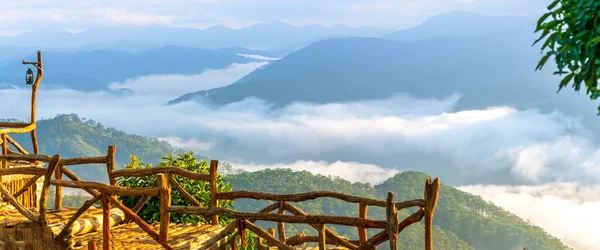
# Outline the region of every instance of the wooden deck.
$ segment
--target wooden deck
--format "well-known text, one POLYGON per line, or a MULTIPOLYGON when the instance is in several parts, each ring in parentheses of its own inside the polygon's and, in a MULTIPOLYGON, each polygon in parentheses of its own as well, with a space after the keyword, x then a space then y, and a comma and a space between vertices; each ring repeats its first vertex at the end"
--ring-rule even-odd
MULTIPOLYGON (((54 237, 61 231, 65 224, 77 210, 75 209, 64 209, 60 211, 48 211, 47 216, 49 222, 48 227, 43 229, 33 223, 16 210, 13 206, 6 203, 0 203, 0 232, 5 232, 0 235, 0 249, 65 249, 58 246, 49 247, 45 245, 36 246, 35 241, 48 242, 47 238, 54 237), (32 240, 41 238, 45 240, 32 240)), ((123 212, 115 208, 111 210, 111 229, 113 249, 163 249, 160 245, 134 223, 120 224, 124 218, 123 212)), ((198 249, 200 245, 220 232, 223 228, 218 226, 199 224, 171 224, 169 232, 169 243, 175 249, 198 249)), ((87 243, 91 240, 96 240, 100 248, 102 244, 102 210, 97 208, 91 208, 79 218, 73 227, 73 236, 69 239, 74 249, 87 249, 87 243)), ((151 225, 155 230, 159 229, 159 224, 155 223, 151 225)))

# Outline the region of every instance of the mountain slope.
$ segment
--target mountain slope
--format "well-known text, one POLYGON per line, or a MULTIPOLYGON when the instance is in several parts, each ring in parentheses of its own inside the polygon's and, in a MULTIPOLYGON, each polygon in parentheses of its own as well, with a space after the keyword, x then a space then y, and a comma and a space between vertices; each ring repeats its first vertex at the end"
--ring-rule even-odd
MULTIPOLYGON (((446 185, 442 185, 434 222, 434 243, 437 249, 479 249, 494 250, 521 249, 526 246, 528 250, 549 249, 568 249, 561 241, 549 235, 540 228, 529 224, 517 217, 490 203, 485 202, 481 198, 458 190, 446 185)), ((388 191, 394 192, 396 201, 421 198, 423 194, 423 187, 427 175, 416 172, 404 172, 393 177, 381 184, 373 187, 369 184, 359 183, 351 183, 343 179, 314 175, 305 171, 297 172, 287 169, 276 169, 226 176, 225 178, 234 185, 234 190, 244 190, 275 193, 292 193, 322 190, 332 190, 355 195, 383 200, 388 191)), ((357 216, 358 210, 357 206, 333 199, 320 199, 313 201, 305 202, 296 204, 308 213, 347 216, 357 216)), ((422 224, 416 224, 400 234, 399 249, 422 249, 423 241, 423 229, 422 224)), ((270 204, 264 201, 255 201, 241 200, 235 202, 236 209, 244 211, 255 211, 270 204)), ((334 228, 338 232, 351 238, 357 238, 356 228, 339 226, 334 228)), ((384 208, 369 208, 369 218, 383 219, 384 208)), ((299 228, 285 225, 292 232, 298 232, 299 228)), ((408 211, 402 210, 400 216, 408 216, 408 211)), ((376 233, 369 231, 370 236, 376 233)), ((310 232, 311 229, 301 228, 310 232)))
POLYGON ((299 42, 312 42, 322 39, 333 37, 356 36, 362 36, 379 37, 391 31, 383 29, 368 27, 362 27, 338 26, 326 27, 318 25, 311 25, 300 27, 281 22, 274 22, 267 24, 259 24, 239 29, 234 29, 219 25, 205 29, 181 28, 157 26, 91 28, 78 33, 71 33, 55 29, 46 29, 36 30, 13 37, 0 37, 0 45, 31 46, 44 47, 56 49, 73 48, 85 48, 92 49, 105 48, 107 44, 112 44, 112 49, 137 50, 135 46, 129 46, 133 44, 146 48, 168 45, 190 46, 214 49, 226 47, 241 47, 252 48, 275 49, 293 45, 299 42))
MULTIPOLYGON (((155 74, 198 74, 207 69, 219 69, 224 68, 233 63, 243 63, 252 62, 257 60, 237 55, 239 53, 251 53, 248 49, 235 48, 219 50, 208 50, 177 46, 165 46, 146 50, 138 53, 113 50, 101 50, 66 52, 44 52, 44 65, 45 73, 42 87, 62 86, 82 91, 87 91, 107 89, 109 84, 116 81, 123 81, 130 78, 155 74)), ((20 58, 0 63, 0 82, 16 84, 22 84, 25 68, 19 61, 23 59, 34 60, 33 55, 26 58, 20 58)))
MULTIPOLYGON (((160 161, 165 154, 179 152, 181 152, 168 143, 152 138, 136 135, 131 135, 112 128, 105 128, 102 124, 92 120, 87 120, 80 118, 76 114, 59 115, 51 119, 37 121, 37 134, 40 153, 50 155, 59 154, 64 158, 106 155, 108 145, 115 145, 117 146, 116 160, 117 168, 121 168, 125 164, 130 162, 130 155, 135 155, 140 158, 149 163, 155 163, 160 161)), ((79 177, 85 180, 92 181, 103 181, 107 179, 105 166, 91 166, 87 167, 79 166, 71 168, 79 177)), ((26 149, 31 149, 31 140, 28 134, 11 135, 26 149)))
POLYGON ((387 39, 405 41, 414 41, 439 36, 472 36, 483 35, 493 33, 518 27, 527 23, 534 19, 530 17, 512 16, 485 16, 473 13, 457 10, 450 12, 441 14, 434 16, 418 26, 411 28, 397 31, 393 33, 383 36, 383 38, 387 39))

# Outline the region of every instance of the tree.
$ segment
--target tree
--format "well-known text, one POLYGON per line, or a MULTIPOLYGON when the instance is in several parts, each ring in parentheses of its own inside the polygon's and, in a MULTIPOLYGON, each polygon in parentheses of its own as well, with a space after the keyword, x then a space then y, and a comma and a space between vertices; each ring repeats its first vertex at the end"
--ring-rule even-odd
MULTIPOLYGON (((542 32, 541 36, 534 43, 534 45, 544 40, 541 49, 542 53, 547 50, 546 54, 540 60, 536 70, 540 70, 553 55, 558 70, 553 74, 564 76, 559 85, 559 91, 571 82, 575 91, 579 91, 583 82, 586 88, 586 93, 592 100, 596 100, 600 95, 600 90, 598 86, 598 81, 600 74, 600 1, 594 0, 554 0, 548 7, 549 12, 541 16, 537 24, 536 32, 542 32)), ((600 115, 600 105, 597 113, 600 115)))
MULTIPOLYGON (((189 171, 208 174, 209 170, 208 165, 206 161, 197 161, 192 152, 181 154, 176 157, 170 154, 165 156, 158 166, 171 166, 180 167, 189 171)), ((205 207, 210 207, 210 186, 208 182, 191 180, 184 177, 173 175, 173 177, 184 189, 201 203, 205 207)), ((160 206, 159 197, 153 196, 146 204, 138 214, 141 218, 150 223, 158 220, 160 216, 160 206)), ((134 187, 152 187, 156 180, 156 176, 119 178, 117 179, 119 186, 134 187)), ((176 223, 184 223, 207 222, 203 217, 194 215, 171 213, 171 222, 176 223)), ((172 189, 171 198, 171 204, 189 206, 193 205, 180 194, 176 189, 172 189)), ((135 169, 152 168, 152 164, 144 164, 141 159, 131 156, 131 163, 126 165, 126 169, 135 169)), ((232 191, 233 185, 224 180, 221 175, 217 175, 217 186, 218 192, 228 192, 232 191)), ((122 202, 131 209, 141 197, 123 197, 119 196, 118 198, 122 202)), ((219 200, 219 208, 233 208, 233 202, 228 200, 219 200)), ((230 223, 231 219, 224 217, 219 217, 220 225, 226 225, 230 223)))

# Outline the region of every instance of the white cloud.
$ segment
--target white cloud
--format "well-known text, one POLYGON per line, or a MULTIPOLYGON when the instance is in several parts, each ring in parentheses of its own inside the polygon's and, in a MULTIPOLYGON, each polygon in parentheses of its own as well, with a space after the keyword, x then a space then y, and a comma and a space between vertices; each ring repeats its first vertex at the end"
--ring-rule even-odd
POLYGON ((276 58, 259 55, 249 54, 237 54, 237 55, 253 59, 268 61, 280 60, 279 59, 281 58, 276 58))
POLYGON ((209 69, 195 75, 179 75, 175 74, 169 75, 153 75, 145 76, 133 79, 129 79, 121 83, 120 82, 109 84, 109 88, 114 90, 121 89, 129 89, 140 95, 166 96, 160 101, 165 102, 175 97, 191 92, 212 89, 228 85, 233 83, 237 80, 258 68, 267 64, 267 62, 253 62, 251 63, 239 64, 235 63, 224 69, 215 70, 209 69))
POLYGON ((593 250, 600 249, 600 239, 598 235, 597 226, 600 222, 600 216, 595 216, 600 209, 600 185, 584 185, 576 183, 557 182, 536 186, 503 186, 483 185, 458 187, 462 190, 481 196, 486 200, 506 209, 524 219, 532 222, 563 241, 570 246, 578 250, 593 250))
POLYGON ((314 174, 319 174, 329 176, 341 177, 352 182, 365 182, 373 184, 379 184, 400 172, 394 169, 385 169, 379 166, 371 164, 365 164, 357 162, 344 162, 338 161, 331 163, 323 161, 307 161, 301 160, 290 163, 283 163, 266 165, 264 164, 231 164, 236 168, 244 169, 244 170, 252 172, 267 169, 278 169, 276 168, 292 169, 296 171, 308 171, 314 174))

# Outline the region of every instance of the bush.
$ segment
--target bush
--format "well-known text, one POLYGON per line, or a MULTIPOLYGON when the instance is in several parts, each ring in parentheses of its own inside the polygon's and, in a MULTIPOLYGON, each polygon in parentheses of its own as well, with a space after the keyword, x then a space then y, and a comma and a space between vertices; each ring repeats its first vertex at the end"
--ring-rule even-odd
MULTIPOLYGON (((181 154, 176 157, 170 154, 165 156, 158 166, 172 166, 179 167, 193 172, 209 174, 209 169, 207 161, 197 161, 192 152, 181 154)), ((174 179, 190 194, 196 198, 204 207, 210 207, 210 183, 202 181, 193 181, 184 177, 173 175, 174 179)), ((160 214, 160 206, 159 197, 155 196, 150 199, 138 213, 140 217, 149 223, 159 220, 160 214)), ((152 187, 156 180, 156 176, 148 176, 146 177, 141 177, 117 178, 117 181, 120 186, 132 187, 152 187)), ((197 215, 192 215, 171 213, 171 222, 179 224, 200 222, 205 223, 209 222, 202 217, 197 215)), ((193 205, 187 200, 176 190, 172 187, 171 200, 171 205, 178 205, 189 206, 193 205)), ((126 165, 126 169, 138 169, 153 168, 152 164, 146 164, 140 159, 135 156, 131 156, 131 163, 126 165)), ((221 175, 217 175, 217 190, 220 192, 229 192, 233 190, 233 185, 224 180, 221 175)), ((130 197, 118 197, 118 199, 130 208, 134 207, 141 197, 130 197)), ((221 200, 217 203, 220 208, 224 208, 233 209, 233 202, 228 200, 221 200)), ((232 220, 225 217, 219 217, 220 224, 224 226, 230 223, 232 220)))

